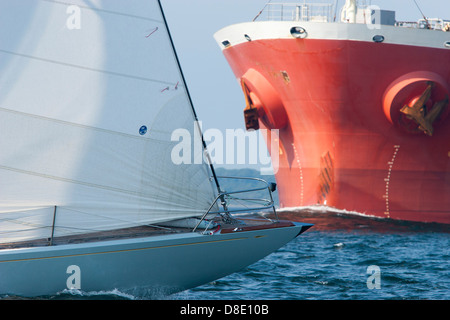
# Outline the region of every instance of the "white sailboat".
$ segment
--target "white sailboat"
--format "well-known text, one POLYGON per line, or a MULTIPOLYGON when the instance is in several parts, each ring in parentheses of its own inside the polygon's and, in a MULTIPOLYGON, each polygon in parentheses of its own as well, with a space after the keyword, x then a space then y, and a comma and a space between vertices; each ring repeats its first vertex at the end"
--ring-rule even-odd
MULTIPOLYGON (((123 292, 146 293, 154 291, 172 293, 200 285, 242 269, 276 250, 310 227, 306 224, 264 219, 234 219, 227 200, 231 195, 222 191, 212 165, 205 163, 175 163, 172 158, 177 141, 173 141, 173 130, 183 129, 203 148, 192 148, 191 158, 203 157, 205 146, 174 49, 160 3, 156 0, 109 1, 93 0, 0 0, 0 295, 43 296, 74 288, 88 292, 118 289, 123 292)), ((255 210, 274 207, 270 197, 268 202, 255 210)), ((261 188, 271 192, 266 184, 261 188)))

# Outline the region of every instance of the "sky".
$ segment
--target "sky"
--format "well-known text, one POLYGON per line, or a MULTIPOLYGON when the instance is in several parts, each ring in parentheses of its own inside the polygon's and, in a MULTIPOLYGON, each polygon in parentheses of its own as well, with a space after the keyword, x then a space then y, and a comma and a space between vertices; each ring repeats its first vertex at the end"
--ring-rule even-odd
MULTIPOLYGON (((223 133, 227 129, 244 129, 243 110, 245 106, 245 100, 238 83, 213 36, 220 29, 232 24, 251 21, 264 7, 269 0, 161 0, 164 11, 174 43, 194 106, 204 131, 210 129, 220 129, 223 133)), ((396 20, 415 21, 423 17, 413 0, 366 0, 367 4, 377 5, 383 9, 396 11, 396 20)), ((437 17, 446 19, 450 19, 450 0, 416 0, 422 11, 429 18, 437 17)), ((338 0, 339 10, 343 5, 345 0, 338 0)), ((293 0, 286 1, 275 0, 271 2, 296 2, 293 0)), ((328 0, 329 4, 335 0, 328 0)))

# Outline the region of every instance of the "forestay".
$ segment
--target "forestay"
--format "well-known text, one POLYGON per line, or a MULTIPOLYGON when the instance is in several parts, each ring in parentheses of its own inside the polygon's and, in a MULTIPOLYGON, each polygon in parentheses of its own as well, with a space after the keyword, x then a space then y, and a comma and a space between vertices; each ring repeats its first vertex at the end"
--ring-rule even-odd
POLYGON ((56 209, 54 236, 77 234, 100 230, 109 230, 194 216, 200 216, 208 209, 216 195, 208 164, 174 164, 171 158, 172 149, 179 141, 171 141, 172 131, 181 128, 188 130, 195 143, 201 144, 201 137, 194 125, 195 116, 174 53, 158 1, 126 0, 70 0, 64 1, 40 0, 2 1, 0 3, 0 243, 50 237, 56 209))

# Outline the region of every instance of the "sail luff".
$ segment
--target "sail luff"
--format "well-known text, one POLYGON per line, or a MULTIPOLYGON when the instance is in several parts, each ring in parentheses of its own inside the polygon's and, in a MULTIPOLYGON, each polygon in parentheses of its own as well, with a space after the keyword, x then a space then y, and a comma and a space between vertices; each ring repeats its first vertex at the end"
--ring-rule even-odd
POLYGON ((211 171, 218 193, 222 193, 220 186, 220 184, 215 171, 213 163, 212 163, 202 131, 199 125, 199 121, 188 87, 177 53, 170 31, 164 12, 162 5, 160 0, 158 2, 162 15, 163 19, 169 38, 171 45, 173 49, 174 56, 178 66, 183 83, 186 89, 186 93, 194 116, 197 129, 199 132, 201 137, 203 150, 204 150, 205 159, 208 163, 210 167, 211 171))

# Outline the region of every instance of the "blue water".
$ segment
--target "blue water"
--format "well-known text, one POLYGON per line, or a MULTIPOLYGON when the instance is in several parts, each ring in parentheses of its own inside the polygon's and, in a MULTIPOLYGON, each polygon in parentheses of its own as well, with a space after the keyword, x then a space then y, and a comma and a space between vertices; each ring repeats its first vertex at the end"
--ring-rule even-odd
POLYGON ((281 218, 296 219, 316 224, 315 226, 272 254, 239 272, 205 285, 173 295, 158 294, 145 297, 137 297, 115 291, 96 293, 71 292, 61 293, 48 299, 123 299, 127 300, 142 299, 182 301, 187 300, 446 300, 450 299, 450 226, 446 225, 391 221, 368 218, 333 212, 287 212, 281 213, 281 218), (379 273, 373 274, 372 267, 378 268, 379 273))
MULTIPOLYGON (((155 294, 139 297, 119 292, 63 292, 51 297, 40 297, 52 300, 107 300, 140 300, 144 299, 181 301, 190 300, 430 300, 450 300, 450 226, 446 225, 391 221, 368 218, 333 212, 306 212, 286 211, 281 213, 281 218, 315 223, 315 226, 272 254, 239 272, 205 285, 173 295, 155 294), (378 268, 379 273, 373 274, 372 267, 378 268)), ((8 297, 8 299, 20 299, 20 297, 8 297)))
POLYGON ((449 262, 450 235, 442 233, 408 233, 382 234, 371 232, 324 232, 311 230, 264 259, 240 272, 201 287, 174 295, 171 299, 240 299, 251 300, 258 299, 281 300, 313 299, 317 300, 328 299, 350 300, 397 299, 450 299, 450 281, 449 262), (369 289, 367 283, 369 276, 366 269, 374 264, 380 268, 379 285, 380 289, 369 289))

